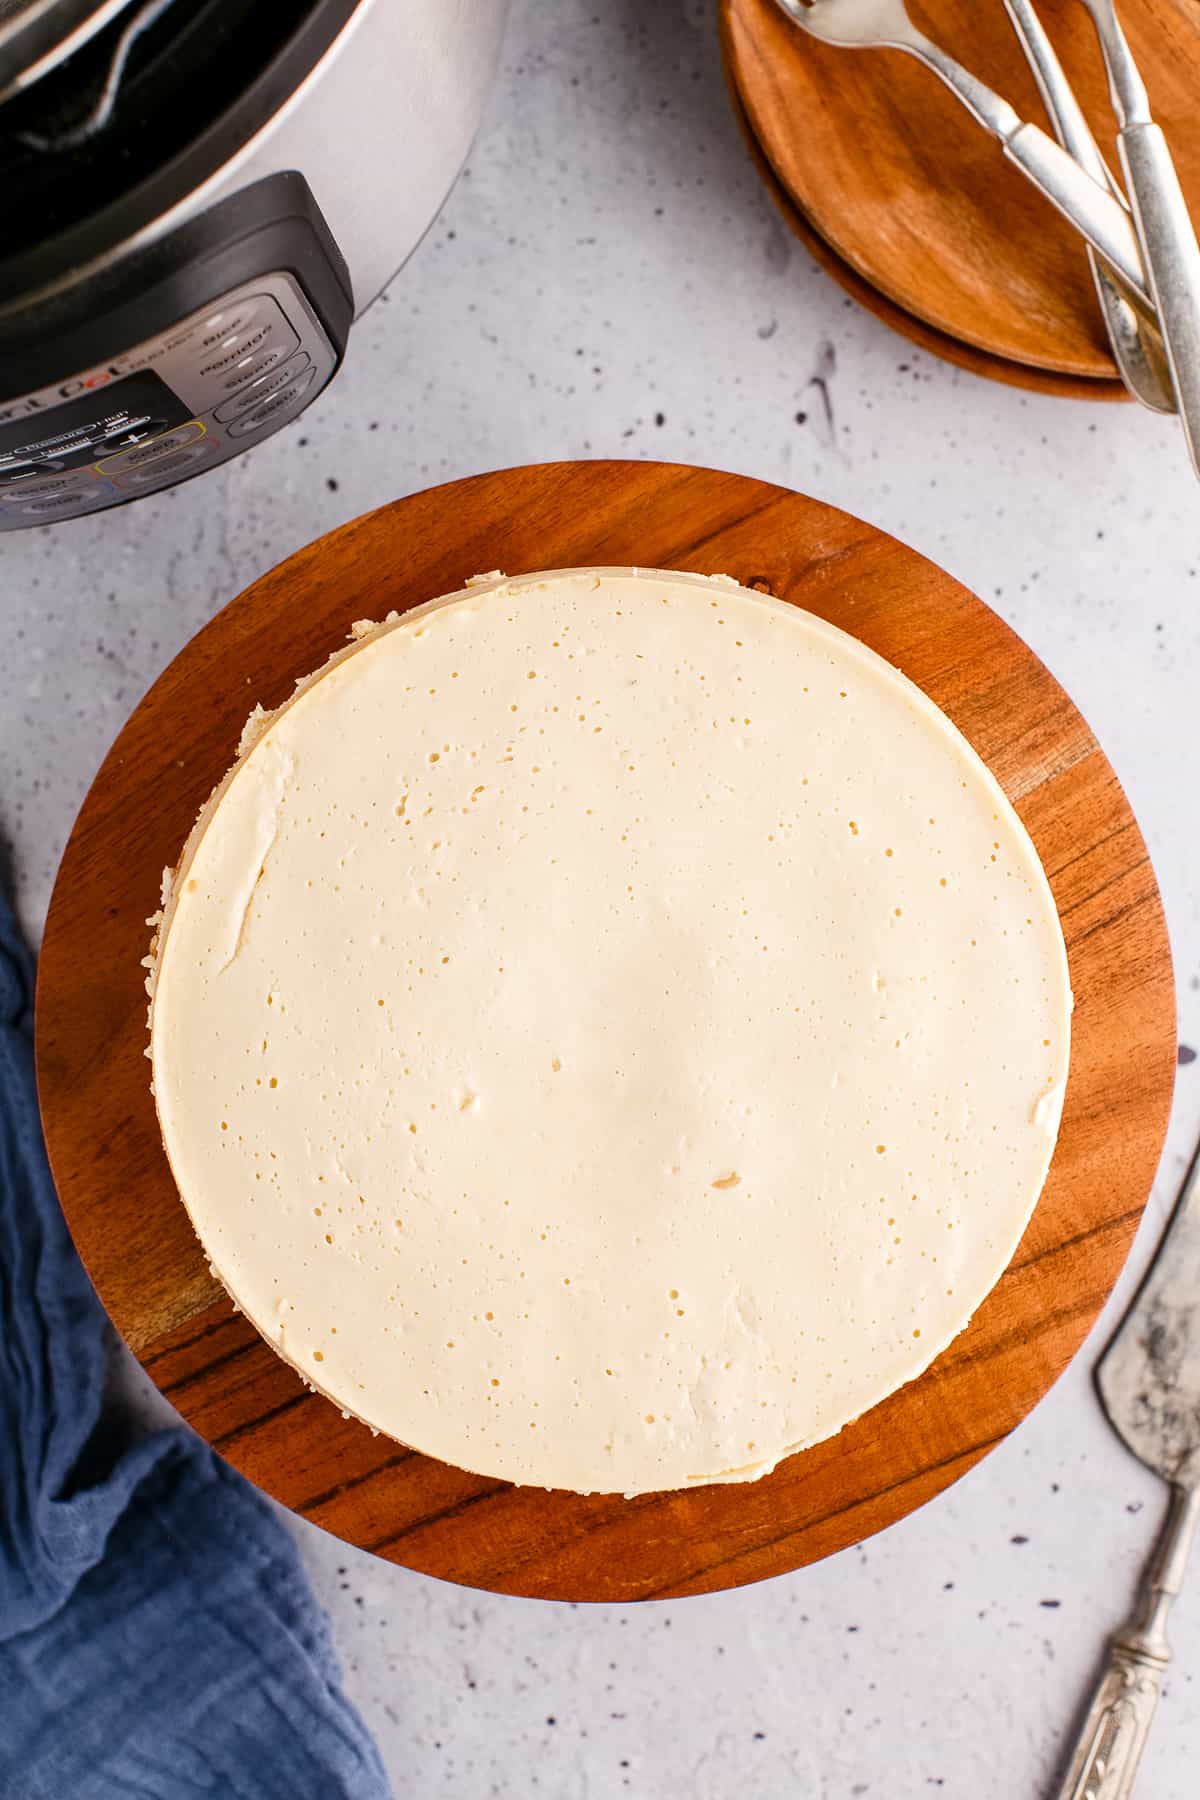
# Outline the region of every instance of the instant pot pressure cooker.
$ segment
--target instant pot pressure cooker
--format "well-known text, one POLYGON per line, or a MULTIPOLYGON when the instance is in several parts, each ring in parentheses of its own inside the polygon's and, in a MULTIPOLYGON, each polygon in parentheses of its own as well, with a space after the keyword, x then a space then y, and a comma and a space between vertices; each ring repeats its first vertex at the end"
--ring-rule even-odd
POLYGON ((496 59, 508 0, 0 0, 0 531, 100 510, 211 469, 290 422, 323 390, 341 363, 352 323, 416 244, 438 209, 466 153, 496 59))

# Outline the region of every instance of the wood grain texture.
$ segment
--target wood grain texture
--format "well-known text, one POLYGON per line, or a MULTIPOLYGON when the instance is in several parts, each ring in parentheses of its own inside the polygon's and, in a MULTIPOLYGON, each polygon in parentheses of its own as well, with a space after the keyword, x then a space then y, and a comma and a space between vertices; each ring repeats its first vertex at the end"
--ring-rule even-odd
POLYGON ((223 1455, 286 1505, 351 1542, 419 1570, 507 1593, 614 1602, 704 1592, 791 1570, 885 1527, 961 1475, 1026 1414, 1077 1350, 1120 1269, 1153 1175, 1169 1110, 1175 1055, 1172 976, 1161 907, 1144 845, 1116 779, 1079 714, 1039 661, 987 607, 933 565, 870 526, 810 499, 738 476, 647 462, 551 465, 482 476, 402 500, 319 540, 256 582, 195 637, 141 702, 102 766, 73 830, 53 896, 41 960, 37 1028, 40 1093, 51 1159, 68 1221, 97 1288, 120 1331, 179 1410, 223 1455), (234 756, 241 726, 254 701, 276 706, 363 619, 406 608, 499 565, 511 573, 591 563, 644 565, 727 573, 803 605, 857 635, 901 668, 942 705, 996 772, 1038 844, 1064 922, 1077 1001, 1072 1062, 1061 1135, 1045 1192, 1011 1266, 967 1330, 922 1377, 825 1444, 793 1457, 761 1482, 625 1500, 510 1487, 430 1461, 340 1416, 269 1349, 213 1283, 171 1182, 148 1089, 142 959, 162 868, 176 857, 199 807, 234 756))
MULTIPOLYGON (((1015 169, 934 75, 901 51, 836 49, 806 37, 771 0, 721 0, 722 28, 732 78, 756 138, 786 193, 813 229, 868 286, 939 331, 1001 359, 1077 377, 1112 381, 1116 372, 1081 241, 1015 169)), ((1123 0, 1121 16, 1193 209, 1200 213, 1200 10, 1194 0, 1123 0)), ((1013 104, 1021 116, 1049 128, 1036 86, 1000 0, 909 0, 913 21, 1013 104)), ((1094 31, 1079 0, 1040 0, 1040 12, 1102 148, 1115 168, 1115 126, 1094 31)))
MULTIPOLYGON (((726 71, 735 116, 755 167, 788 228, 797 237, 817 263, 859 304, 913 345, 971 373, 1006 385, 1065 398, 1093 401, 1128 402, 1133 398, 1121 379, 1106 380, 1064 374, 1008 360, 978 348, 933 327, 902 308, 870 284, 829 246, 790 198, 754 134, 738 92, 733 67, 727 48, 727 32, 723 32, 726 71)), ((729 6, 724 7, 724 18, 729 19, 729 6)))

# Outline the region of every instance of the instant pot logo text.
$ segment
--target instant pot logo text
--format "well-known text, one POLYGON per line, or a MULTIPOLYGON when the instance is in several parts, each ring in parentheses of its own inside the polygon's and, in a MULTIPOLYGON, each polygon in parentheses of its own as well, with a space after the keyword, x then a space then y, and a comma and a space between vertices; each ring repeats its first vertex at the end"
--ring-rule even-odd
POLYGON ((0 404, 0 424, 25 418, 101 389, 127 372, 115 363, 106 368, 89 371, 87 375, 70 379, 58 385, 4 404, 0 404))

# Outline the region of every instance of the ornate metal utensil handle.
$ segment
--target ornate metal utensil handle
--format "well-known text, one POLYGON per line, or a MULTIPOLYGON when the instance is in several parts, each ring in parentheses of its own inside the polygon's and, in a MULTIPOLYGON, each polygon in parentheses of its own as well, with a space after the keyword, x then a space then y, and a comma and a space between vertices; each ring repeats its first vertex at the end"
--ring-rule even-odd
POLYGON ((1171 1505, 1161 1538, 1146 1574, 1142 1600, 1130 1623, 1115 1637, 1056 1800, 1129 1800, 1171 1652, 1165 1624, 1171 1603, 1182 1586, 1188 1555, 1200 1518, 1200 1489, 1173 1487, 1171 1505))

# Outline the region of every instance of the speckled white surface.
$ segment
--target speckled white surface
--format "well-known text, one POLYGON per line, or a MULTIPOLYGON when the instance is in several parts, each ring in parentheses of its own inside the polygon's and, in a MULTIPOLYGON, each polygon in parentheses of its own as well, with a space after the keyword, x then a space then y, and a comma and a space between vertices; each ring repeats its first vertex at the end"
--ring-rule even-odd
MULTIPOLYGON (((1171 425, 1131 409, 1043 400, 979 381, 928 359, 851 305, 790 239, 757 186, 726 105, 707 0, 519 1, 493 102, 466 176, 408 268, 356 331, 345 372, 299 426, 210 478, 124 511, 0 541, 0 594, 8 640, 0 672, 0 825, 14 843, 24 914, 36 931, 72 816, 107 745, 144 688, 199 625, 262 570, 324 529, 406 491, 483 468, 568 455, 659 456, 719 465, 790 484, 852 509, 932 555, 997 607, 1071 689, 1124 779, 1154 854, 1174 939, 1184 1045, 1200 1041, 1200 756, 1195 700, 1200 654, 1200 496, 1171 425), (829 418, 814 375, 827 377, 829 418)), ((1128 1276, 1091 1345, 1026 1424, 949 1494, 865 1547, 777 1582, 710 1599, 632 1609, 572 1609, 475 1595, 379 1564, 302 1525, 301 1544, 340 1641, 352 1690, 379 1735, 399 1795, 441 1800, 547 1795, 554 1800, 836 1800, 935 1793, 1010 1800, 1043 1794, 1106 1631, 1118 1621, 1159 1518, 1161 1492, 1111 1437, 1090 1395, 1089 1367, 1161 1225, 1200 1121, 1200 1062, 1182 1065, 1168 1151, 1128 1276)), ((1200 1748, 1200 1567, 1175 1616, 1177 1663, 1138 1786, 1148 1800, 1194 1800, 1200 1748)))

